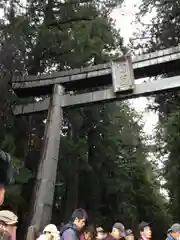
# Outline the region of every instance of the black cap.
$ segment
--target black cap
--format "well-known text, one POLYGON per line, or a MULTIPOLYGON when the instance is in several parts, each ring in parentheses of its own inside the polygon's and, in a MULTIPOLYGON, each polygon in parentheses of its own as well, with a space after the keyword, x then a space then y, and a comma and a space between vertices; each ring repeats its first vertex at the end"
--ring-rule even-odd
POLYGON ((142 221, 139 225, 139 230, 142 231, 144 230, 144 228, 149 226, 150 224, 146 222, 142 221))
POLYGON ((10 184, 12 180, 12 171, 11 158, 9 154, 1 150, 0 151, 0 185, 4 186, 10 184))
POLYGON ((126 235, 126 233, 124 225, 121 223, 118 222, 114 224, 113 227, 114 228, 119 230, 121 234, 122 237, 125 237, 126 235))

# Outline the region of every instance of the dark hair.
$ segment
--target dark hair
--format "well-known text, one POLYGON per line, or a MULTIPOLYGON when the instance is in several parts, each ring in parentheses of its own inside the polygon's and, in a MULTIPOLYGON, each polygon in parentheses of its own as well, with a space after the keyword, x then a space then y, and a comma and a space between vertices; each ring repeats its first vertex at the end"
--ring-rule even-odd
POLYGON ((74 211, 71 218, 72 218, 72 222, 73 221, 77 218, 81 220, 81 219, 85 219, 87 221, 88 220, 88 216, 86 211, 84 209, 80 208, 75 210, 74 211))
POLYGON ((147 222, 142 221, 139 225, 139 231, 142 232, 143 232, 145 227, 149 227, 150 224, 147 222))
POLYGON ((85 227, 84 226, 83 233, 90 233, 91 238, 92 240, 96 239, 96 233, 97 235, 96 230, 94 226, 95 225, 89 225, 85 227))

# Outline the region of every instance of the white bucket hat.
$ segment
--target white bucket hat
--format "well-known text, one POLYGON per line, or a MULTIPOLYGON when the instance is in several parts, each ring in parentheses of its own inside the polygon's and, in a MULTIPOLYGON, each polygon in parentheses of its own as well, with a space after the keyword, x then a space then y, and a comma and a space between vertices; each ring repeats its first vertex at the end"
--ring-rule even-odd
POLYGON ((57 228, 54 224, 50 224, 48 225, 44 228, 43 233, 48 232, 58 232, 57 228))
POLYGON ((60 239, 59 232, 57 228, 54 224, 50 224, 46 226, 43 231, 43 234, 47 232, 52 233, 50 234, 56 238, 54 239, 60 239))
POLYGON ((0 221, 5 223, 7 225, 12 225, 17 223, 18 221, 18 217, 12 212, 7 210, 3 210, 1 211, 0 212, 0 221))

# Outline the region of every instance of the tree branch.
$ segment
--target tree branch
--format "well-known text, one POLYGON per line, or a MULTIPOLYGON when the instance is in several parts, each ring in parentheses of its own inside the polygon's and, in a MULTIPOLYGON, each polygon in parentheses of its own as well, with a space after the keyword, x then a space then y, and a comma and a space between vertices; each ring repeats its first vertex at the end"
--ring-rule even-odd
MULTIPOLYGON (((49 27, 50 25, 51 27, 61 25, 68 24, 79 21, 91 21, 95 18, 90 17, 86 16, 88 17, 82 16, 84 17, 77 17, 69 19, 57 21, 55 21, 51 23, 49 23, 49 27)), ((96 15, 95 17, 97 17, 96 15)))

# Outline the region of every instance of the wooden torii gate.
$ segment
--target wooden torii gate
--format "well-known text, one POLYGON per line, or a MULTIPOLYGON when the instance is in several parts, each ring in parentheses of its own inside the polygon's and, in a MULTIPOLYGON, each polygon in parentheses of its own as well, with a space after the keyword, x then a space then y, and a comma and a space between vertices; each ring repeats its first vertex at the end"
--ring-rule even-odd
POLYGON ((180 61, 180 46, 135 57, 123 56, 116 60, 106 64, 102 64, 90 67, 71 70, 36 76, 17 76, 13 78, 12 86, 19 98, 36 96, 39 97, 49 95, 40 101, 35 101, 24 105, 17 105, 14 110, 14 115, 32 114, 35 112, 48 111, 48 119, 46 125, 44 136, 45 143, 41 155, 40 165, 38 170, 36 191, 37 195, 34 204, 31 225, 35 225, 37 230, 40 230, 51 221, 51 217, 57 170, 60 141, 60 131, 62 126, 63 112, 63 107, 82 106, 92 103, 104 102, 127 99, 142 96, 147 96, 156 93, 170 90, 180 88, 180 76, 175 76, 137 84, 135 80, 141 78, 160 75, 179 71, 180 61))

